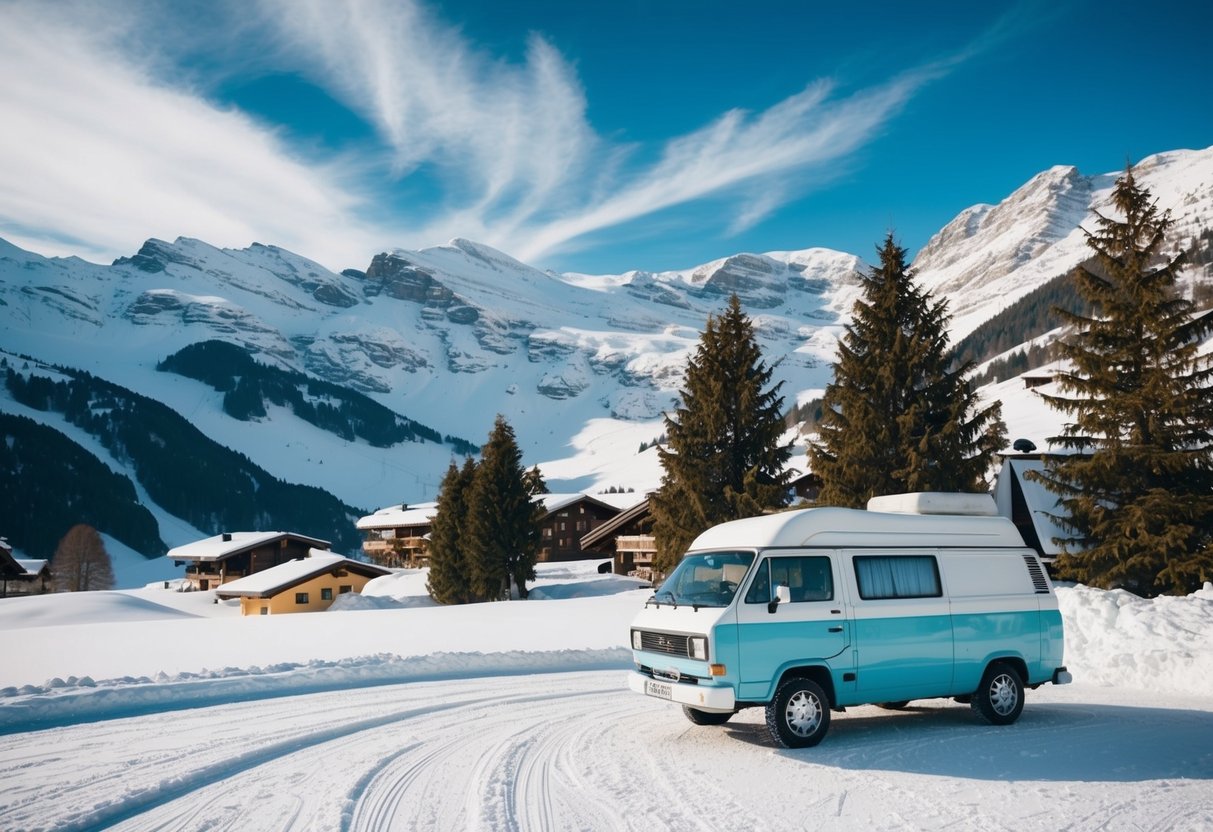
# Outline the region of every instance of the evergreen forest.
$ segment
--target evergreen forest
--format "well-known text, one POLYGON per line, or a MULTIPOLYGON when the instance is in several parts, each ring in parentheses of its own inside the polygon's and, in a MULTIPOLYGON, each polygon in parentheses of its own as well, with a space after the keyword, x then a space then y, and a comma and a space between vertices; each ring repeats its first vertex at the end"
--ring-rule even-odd
POLYGON ((360 439, 376 447, 389 447, 405 441, 447 443, 459 455, 477 454, 479 447, 461 438, 443 435, 432 428, 400 415, 365 395, 335 384, 258 362, 243 348, 226 342, 211 340, 187 346, 160 362, 157 369, 201 381, 224 394, 223 409, 231 418, 246 421, 266 417, 266 402, 289 409, 299 418, 348 441, 360 439))
POLYGON ((51 559, 61 538, 77 523, 87 523, 148 557, 163 554, 166 549, 153 516, 139 501, 131 479, 113 471, 92 454, 60 432, 23 416, 0 413, 0 525, 10 543, 33 558, 51 559))
MULTIPOLYGON (((58 368, 53 379, 46 370, 16 370, 9 366, 4 381, 14 400, 39 411, 62 413, 66 420, 99 440, 110 453, 133 470, 139 483, 159 506, 210 535, 228 531, 284 529, 331 541, 336 551, 358 551, 362 541, 353 523, 366 512, 345 504, 323 489, 280 481, 242 455, 210 439, 176 412, 156 401, 82 371, 58 368)), ((30 476, 47 483, 36 504, 19 494, 14 510, 28 525, 51 525, 48 506, 58 502, 62 507, 79 501, 74 495, 86 488, 68 462, 58 478, 15 469, 10 452, 0 477, 4 481, 20 479, 23 492, 30 476)), ((74 522, 88 522, 150 557, 164 553, 164 545, 155 534, 125 537, 109 529, 105 518, 80 514, 55 532, 42 533, 56 542, 74 522)), ((102 463, 88 467, 88 477, 99 480, 102 463)), ((11 542, 32 554, 36 550, 21 542, 14 531, 11 542)), ((92 455, 78 446, 70 459, 92 455)), ((131 494, 131 490, 113 486, 115 493, 131 494)), ((50 453, 38 464, 50 466, 50 453)), ((87 486, 89 494, 106 486, 87 486)))

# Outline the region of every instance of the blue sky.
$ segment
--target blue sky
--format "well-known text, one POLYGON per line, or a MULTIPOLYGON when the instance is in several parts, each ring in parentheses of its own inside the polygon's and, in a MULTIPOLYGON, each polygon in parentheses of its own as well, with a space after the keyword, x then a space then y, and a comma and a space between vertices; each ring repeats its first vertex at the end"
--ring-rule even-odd
POLYGON ((913 252, 959 211, 977 202, 998 202, 1036 173, 1060 163, 1103 174, 1155 152, 1213 145, 1209 4, 1189 2, 850 3, 617 0, 610 2, 420 2, 416 0, 219 0, 212 2, 0 0, 0 237, 44 254, 75 254, 100 262, 131 253, 148 237, 194 236, 218 245, 278 244, 334 268, 364 268, 378 250, 438 245, 457 235, 487 243, 541 268, 598 273, 685 268, 730 254, 823 246, 868 256, 889 229, 913 252))

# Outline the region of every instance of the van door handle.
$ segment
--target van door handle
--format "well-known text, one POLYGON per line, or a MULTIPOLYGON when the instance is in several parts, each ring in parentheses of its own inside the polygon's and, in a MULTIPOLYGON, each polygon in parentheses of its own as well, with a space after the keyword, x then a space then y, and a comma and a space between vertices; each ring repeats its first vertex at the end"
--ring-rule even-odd
POLYGON ((828 632, 833 633, 839 633, 843 632, 843 628, 844 627, 840 626, 829 627, 828 632))

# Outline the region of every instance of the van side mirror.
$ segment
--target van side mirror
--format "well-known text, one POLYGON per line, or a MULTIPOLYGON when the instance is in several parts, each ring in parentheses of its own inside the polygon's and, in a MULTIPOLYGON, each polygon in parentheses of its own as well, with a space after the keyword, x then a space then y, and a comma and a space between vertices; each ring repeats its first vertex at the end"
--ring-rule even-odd
POLYGON ((781 583, 776 585, 775 592, 775 598, 768 603, 768 612, 772 614, 775 612, 779 604, 790 602, 791 598, 790 589, 787 585, 781 583))

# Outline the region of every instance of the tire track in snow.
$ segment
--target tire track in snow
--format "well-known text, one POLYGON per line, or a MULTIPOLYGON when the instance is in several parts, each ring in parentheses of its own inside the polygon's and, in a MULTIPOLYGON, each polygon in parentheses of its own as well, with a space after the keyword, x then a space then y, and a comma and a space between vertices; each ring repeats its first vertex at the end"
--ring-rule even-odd
MULTIPOLYGON (((619 694, 615 683, 593 689, 485 700, 476 708, 448 714, 429 723, 416 749, 384 761, 367 783, 345 830, 385 829, 384 820, 390 817, 393 827, 404 828, 580 829, 600 827, 604 816, 585 810, 587 794, 574 791, 573 780, 563 774, 563 767, 550 761, 581 732, 584 715, 602 712, 602 698, 619 694), (462 793, 463 801, 449 798, 462 793)), ((609 719, 624 709, 617 706, 608 712, 609 719)))
POLYGON ((0 829, 88 829, 125 813, 118 830, 218 830, 307 829, 358 832, 404 829, 585 829, 641 832, 810 828, 829 830, 921 828, 1058 829, 1207 829, 1213 816, 1213 714, 1200 707, 1125 707, 1118 692, 1093 688, 1051 691, 1016 726, 989 729, 973 722, 967 708, 936 702, 897 716, 857 708, 837 720, 826 742, 814 749, 786 751, 769 744, 759 710, 741 712, 722 728, 689 725, 671 705, 630 694, 617 671, 418 683, 225 705, 209 709, 6 736, 0 744, 0 829), (251 755, 259 749, 273 749, 260 764, 251 755))

